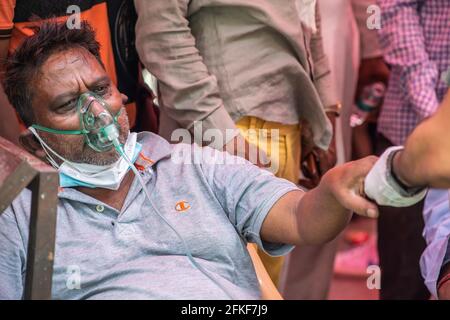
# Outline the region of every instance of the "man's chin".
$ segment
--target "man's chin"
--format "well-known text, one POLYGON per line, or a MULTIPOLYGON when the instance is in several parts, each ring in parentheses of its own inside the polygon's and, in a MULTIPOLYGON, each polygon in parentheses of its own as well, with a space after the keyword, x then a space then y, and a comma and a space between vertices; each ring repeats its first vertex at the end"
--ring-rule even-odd
MULTIPOLYGON (((101 166, 105 166, 110 165, 116 162, 120 159, 120 155, 113 146, 108 151, 98 152, 90 148, 89 146, 85 145, 83 154, 79 160, 83 160, 78 162, 82 162, 88 164, 101 166)), ((128 138, 129 131, 125 131, 127 132, 121 130, 119 138, 119 142, 122 144, 125 144, 128 138)))
MULTIPOLYGON (((107 166, 115 163, 120 159, 120 155, 115 149, 113 145, 109 150, 101 152, 96 151, 83 141, 81 146, 77 148, 61 148, 62 143, 58 144, 54 149, 66 159, 72 162, 77 163, 82 163, 92 165, 103 166, 107 166)), ((119 142, 122 144, 125 144, 128 138, 129 133, 129 129, 126 125, 120 128, 119 142)), ((128 121, 126 117, 125 120, 128 121)))
POLYGON ((111 150, 99 153, 94 151, 92 151, 96 153, 95 154, 91 154, 90 152, 83 157, 84 163, 94 165, 103 166, 110 165, 118 161, 120 157, 120 156, 117 151, 113 148, 111 150))

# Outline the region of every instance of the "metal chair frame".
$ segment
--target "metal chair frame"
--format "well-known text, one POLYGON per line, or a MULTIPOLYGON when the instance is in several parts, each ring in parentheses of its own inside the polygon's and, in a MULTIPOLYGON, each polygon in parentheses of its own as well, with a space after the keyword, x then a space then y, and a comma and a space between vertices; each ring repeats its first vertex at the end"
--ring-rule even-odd
POLYGON ((26 188, 30 189, 32 194, 27 261, 25 283, 24 298, 42 300, 51 299, 51 292, 54 256, 55 241, 59 178, 57 171, 34 156, 16 146, 10 142, 0 137, 0 216, 8 208, 16 197, 26 188))

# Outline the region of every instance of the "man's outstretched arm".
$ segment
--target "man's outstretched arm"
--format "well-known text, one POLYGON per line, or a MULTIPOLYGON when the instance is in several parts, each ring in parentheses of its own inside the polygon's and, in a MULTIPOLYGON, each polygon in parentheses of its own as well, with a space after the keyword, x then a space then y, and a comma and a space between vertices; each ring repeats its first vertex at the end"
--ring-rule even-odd
POLYGON ((282 255, 287 253, 288 245, 324 243, 334 238, 344 229, 351 217, 351 212, 355 212, 361 215, 374 217, 378 215, 377 206, 366 199, 362 195, 364 178, 370 170, 377 158, 373 156, 339 166, 332 169, 325 174, 317 187, 307 192, 300 189, 294 183, 276 177, 269 172, 262 170, 241 158, 209 148, 200 148, 194 144, 192 146, 180 144, 178 148, 193 148, 187 152, 183 153, 188 155, 192 152, 199 154, 198 158, 202 159, 200 169, 205 180, 226 215, 237 231, 246 241, 255 243, 272 255, 282 255))
POLYGON ((285 243, 298 245, 303 244, 319 244, 327 242, 334 238, 347 226, 353 212, 366 216, 374 218, 378 216, 378 210, 375 204, 368 201, 362 194, 364 179, 376 161, 377 157, 370 157, 357 161, 348 163, 330 170, 323 178, 319 186, 308 192, 296 191, 289 192, 277 201, 270 211, 262 226, 261 236, 264 241, 275 243, 285 243))

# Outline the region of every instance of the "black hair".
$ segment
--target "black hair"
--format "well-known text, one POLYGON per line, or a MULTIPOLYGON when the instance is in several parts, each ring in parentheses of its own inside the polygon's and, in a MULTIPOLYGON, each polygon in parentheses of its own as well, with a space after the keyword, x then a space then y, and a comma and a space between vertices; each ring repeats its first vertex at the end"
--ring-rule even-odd
POLYGON ((88 22, 84 21, 80 22, 80 28, 69 28, 65 22, 57 22, 53 19, 42 23, 37 27, 35 27, 35 34, 27 38, 23 42, 5 63, 5 73, 3 83, 5 92, 10 102, 16 110, 27 127, 34 123, 34 114, 32 106, 32 100, 33 94, 31 86, 32 82, 42 66, 52 54, 74 48, 83 48, 89 51, 99 62, 104 67, 100 57, 100 46, 95 37, 95 32, 88 22))

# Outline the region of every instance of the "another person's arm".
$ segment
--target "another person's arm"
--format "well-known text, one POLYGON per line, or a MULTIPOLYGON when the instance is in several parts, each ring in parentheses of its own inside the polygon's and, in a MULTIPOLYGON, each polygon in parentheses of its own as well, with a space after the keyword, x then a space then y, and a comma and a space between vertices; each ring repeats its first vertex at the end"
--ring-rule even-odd
POLYGON ((407 140, 404 149, 400 147, 390 148, 382 155, 366 178, 365 189, 366 194, 380 205, 403 206, 409 206, 421 200, 425 195, 425 187, 444 189, 450 188, 450 141, 448 133, 450 126, 450 90, 435 114, 418 125, 407 140))
POLYGON ((450 90, 443 102, 434 115, 419 125, 407 139, 404 150, 396 155, 393 160, 393 168, 394 172, 403 183, 408 186, 427 186, 437 188, 450 188, 450 141, 449 137, 450 119, 450 90))
POLYGON ((418 12, 423 0, 405 0, 401 1, 379 0, 382 12, 382 27, 380 31, 381 41, 387 62, 394 68, 401 70, 403 85, 407 91, 407 98, 410 104, 420 119, 425 119, 412 133, 407 140, 404 151, 388 149, 380 159, 367 178, 365 188, 367 195, 382 205, 409 206, 422 199, 425 193, 420 191, 420 187, 450 188, 450 142, 448 136, 450 109, 450 94, 446 97, 439 108, 435 91, 436 83, 441 80, 436 65, 429 59, 426 49, 418 12))
MULTIPOLYGON (((167 0, 148 1, 144 0, 135 0, 138 17, 136 28, 136 45, 142 62, 158 80, 162 103, 168 115, 182 127, 193 131, 194 121, 202 121, 203 132, 209 129, 219 129, 225 138, 227 129, 236 129, 235 125, 227 111, 221 98, 216 78, 210 73, 195 45, 195 39, 191 32, 187 18, 189 1, 167 0)), ((214 146, 220 149, 223 145, 223 141, 214 146)))

